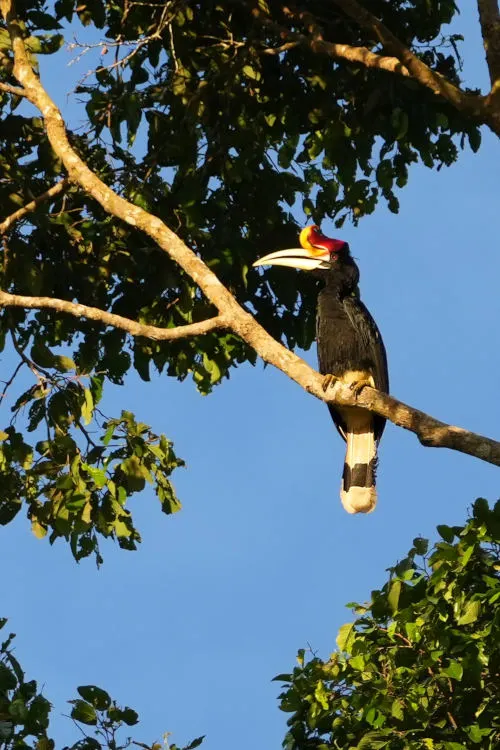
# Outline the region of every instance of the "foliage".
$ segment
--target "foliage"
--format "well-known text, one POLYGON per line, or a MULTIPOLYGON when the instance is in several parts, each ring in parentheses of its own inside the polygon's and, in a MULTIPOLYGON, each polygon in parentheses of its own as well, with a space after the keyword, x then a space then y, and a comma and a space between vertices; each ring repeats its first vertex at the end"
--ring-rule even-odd
MULTIPOLYGON (((11 633, 0 646, 0 746, 4 750, 27 750, 31 748, 38 750, 53 750, 55 745, 48 733, 52 705, 39 691, 35 680, 26 681, 24 672, 12 651, 12 642, 15 636, 11 633)), ((123 728, 135 726, 139 720, 136 712, 128 707, 120 708, 107 692, 93 685, 77 687, 79 698, 68 701, 72 705, 71 716, 84 737, 65 750, 123 750, 133 744, 148 750, 160 750, 161 744, 148 745, 121 737, 123 728)), ((175 745, 170 745, 170 750, 192 750, 202 743, 203 737, 196 739, 184 748, 179 748, 175 745)), ((0 631, 5 625, 7 620, 3 618, 0 622, 0 631)))
POLYGON ((479 499, 474 504, 472 517, 464 527, 437 527, 442 538, 428 554, 428 541, 417 537, 407 557, 391 569, 389 580, 381 590, 374 591, 369 605, 352 605, 359 617, 340 629, 337 639, 338 650, 326 662, 315 656, 305 663, 303 649, 299 654, 299 666, 290 674, 277 677, 287 683, 281 698, 281 710, 292 713, 284 746, 288 750, 366 749, 409 750, 494 750, 500 743, 500 501, 490 510, 485 500, 479 499))
MULTIPOLYGON (((40 53, 50 57, 84 25, 103 37, 95 74, 81 81, 77 91, 86 106, 87 126, 70 134, 71 143, 95 173, 124 197, 159 216, 202 256, 223 282, 275 337, 307 350, 314 338, 315 280, 301 277, 300 286, 271 268, 262 275, 248 270, 262 251, 296 244, 298 226, 291 209, 317 221, 330 217, 339 228, 347 218, 355 222, 373 211, 382 197, 392 211, 398 211, 398 190, 405 186, 413 162, 436 168, 452 164, 467 141, 475 151, 481 142, 476 125, 408 78, 331 58, 299 43, 280 51, 284 33, 303 34, 377 50, 377 44, 329 2, 316 0, 290 10, 274 0, 222 0, 199 3, 186 0, 144 3, 62 0, 23 0, 15 4, 34 64, 40 53)), ((255 353, 233 333, 215 331, 195 338, 164 342, 140 339, 95 323, 46 311, 35 313, 18 308, 0 314, 0 344, 13 341, 18 357, 35 375, 28 390, 16 390, 18 379, 8 378, 16 426, 3 422, 2 464, 5 480, 0 522, 7 523, 24 504, 36 534, 69 539, 76 558, 98 552, 98 536, 115 536, 122 546, 132 550, 140 538, 126 506, 130 495, 151 479, 166 513, 179 507, 169 476, 179 464, 168 441, 123 412, 119 447, 105 445, 107 418, 85 427, 108 383, 121 385, 132 368, 147 382, 155 371, 182 380, 191 375, 199 391, 205 395, 240 363, 255 360, 255 353), (47 432, 32 445, 24 432, 47 432)), ((142 233, 114 219, 79 189, 71 187, 16 223, 6 234, 0 253, 0 288, 13 293, 69 299, 165 328, 206 319, 215 312, 191 279, 142 233)), ((54 185, 65 173, 49 144, 42 121, 14 95, 0 91, 0 216, 8 216, 54 185)), ((439 36, 457 11, 453 0, 376 0, 370 8, 433 69, 457 82, 459 73, 458 36, 439 36)), ((0 27, 0 79, 14 84, 10 43, 6 29, 0 27)))

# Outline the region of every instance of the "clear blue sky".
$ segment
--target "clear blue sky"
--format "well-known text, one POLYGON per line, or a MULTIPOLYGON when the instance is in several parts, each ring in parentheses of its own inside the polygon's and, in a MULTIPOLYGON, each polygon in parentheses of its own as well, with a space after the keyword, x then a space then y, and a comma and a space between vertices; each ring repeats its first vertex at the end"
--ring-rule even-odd
MULTIPOLYGON (((133 499, 133 510, 144 539, 139 552, 128 553, 106 544, 104 566, 99 571, 88 561, 76 566, 64 545, 34 539, 22 514, 2 532, 2 564, 9 573, 10 588, 2 590, 2 615, 10 617, 9 628, 18 634, 16 656, 55 706, 54 733, 59 744, 75 739, 73 723, 61 717, 78 684, 96 683, 139 712, 142 721, 135 738, 150 743, 169 731, 178 745, 206 733, 206 750, 253 750, 257 746, 279 748, 287 719, 277 708, 279 685, 270 679, 293 666, 297 649, 309 644, 325 658, 334 648, 336 631, 352 617, 344 603, 369 599, 371 589, 383 585, 386 568, 403 556, 417 534, 434 538, 436 523, 462 523, 472 501, 479 495, 494 501, 499 495, 499 469, 458 453, 421 447, 414 436, 388 424, 380 449, 379 506, 371 516, 349 517, 340 507, 339 488, 344 448, 325 408, 278 372, 260 365, 240 368, 209 397, 199 397, 191 381, 181 384, 162 376, 149 385, 134 377, 108 394, 106 412, 117 414, 126 407, 170 437, 188 466, 173 477, 185 509, 175 517, 163 517, 151 492, 133 499)), ((414 168, 396 217, 382 207, 356 229, 346 226, 340 236, 349 241, 360 266, 362 295, 382 330, 388 352, 393 395, 442 419, 500 439, 500 405, 498 397, 500 295, 498 142, 485 130, 479 155, 466 150, 455 167, 438 172, 414 168)), ((467 36, 465 79, 470 86, 486 85, 486 71, 474 4, 462 1, 463 13, 456 27, 467 36)), ((45 79, 50 91, 64 108, 75 70, 60 67, 45 79)), ((339 235, 325 223, 324 232, 339 235)), ((305 356, 314 365, 314 350, 305 356)))

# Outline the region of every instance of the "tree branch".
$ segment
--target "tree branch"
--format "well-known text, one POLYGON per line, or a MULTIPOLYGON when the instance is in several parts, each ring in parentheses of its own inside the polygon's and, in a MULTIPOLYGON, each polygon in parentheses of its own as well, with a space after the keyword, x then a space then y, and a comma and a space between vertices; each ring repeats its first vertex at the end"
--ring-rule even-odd
MULTIPOLYGON (((413 78, 422 85, 444 98, 458 110, 463 112, 480 122, 485 122, 487 113, 485 105, 485 97, 467 93, 444 77, 432 70, 398 39, 378 18, 363 7, 355 0, 333 0, 333 3, 362 28, 374 34, 380 43, 394 54, 407 69, 413 78)), ((500 131, 494 123, 496 133, 500 135, 500 131)), ((490 126, 494 127, 490 121, 490 126)))
POLYGON ((25 94, 24 89, 20 87, 16 87, 6 83, 0 81, 0 91, 5 91, 3 92, 9 93, 16 96, 23 97, 25 94))
POLYGON ((15 59, 14 75, 25 88, 27 99, 40 109, 45 119, 47 134, 53 149, 63 162, 72 181, 84 189, 110 213, 128 224, 141 230, 183 268, 220 312, 233 330, 266 362, 278 368, 308 392, 327 403, 364 407, 415 433, 423 444, 436 447, 447 447, 476 457, 493 464, 500 465, 500 443, 457 427, 447 425, 382 393, 367 387, 357 397, 350 387, 337 383, 325 393, 323 389, 323 377, 299 357, 272 338, 236 300, 215 275, 193 251, 157 217, 130 203, 115 193, 92 172, 70 145, 61 114, 46 92, 32 69, 26 54, 20 28, 13 13, 12 0, 0 0, 0 5, 11 35, 15 59))
POLYGON ((52 309, 58 312, 64 312, 76 317, 82 317, 124 330, 136 337, 141 337, 161 341, 170 341, 203 334, 215 329, 229 327, 227 320, 221 315, 198 322, 168 329, 140 323, 116 314, 110 313, 97 308, 61 299, 46 297, 24 296, 0 291, 0 307, 19 307, 31 309, 52 309))
POLYGON ((478 0, 478 9, 481 28, 487 63, 491 81, 492 93, 500 88, 500 16, 498 0, 478 0))
POLYGON ((0 223, 0 234, 5 234, 12 225, 29 213, 35 211, 40 204, 56 196, 67 189, 71 182, 65 177, 42 194, 34 199, 24 206, 16 211, 1 222, 0 223))
POLYGON ((498 4, 498 0, 478 0, 478 9, 480 22, 490 79, 492 88, 490 93, 486 98, 486 108, 490 114, 491 120, 497 123, 498 131, 500 134, 500 16, 498 4))
POLYGON ((326 55, 336 59, 344 59, 350 62, 361 64, 368 67, 402 75, 407 77, 411 75, 408 70, 397 57, 387 57, 371 52, 368 48, 330 42, 318 37, 311 37, 291 30, 286 27, 271 20, 256 8, 253 13, 263 25, 277 32, 283 38, 292 40, 276 48, 264 48, 263 53, 269 55, 277 55, 299 46, 310 48, 313 52, 326 55))

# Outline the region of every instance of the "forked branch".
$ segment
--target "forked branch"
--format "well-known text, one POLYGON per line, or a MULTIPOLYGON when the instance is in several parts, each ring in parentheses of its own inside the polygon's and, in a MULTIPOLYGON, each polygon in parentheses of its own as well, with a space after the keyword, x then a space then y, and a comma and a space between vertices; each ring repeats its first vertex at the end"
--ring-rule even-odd
POLYGON ((263 327, 241 306, 217 277, 191 249, 157 217, 130 203, 117 194, 97 177, 81 159, 69 143, 61 113, 50 98, 32 69, 26 54, 20 29, 13 11, 12 0, 0 0, 0 4, 11 35, 15 59, 14 74, 23 87, 28 100, 38 108, 44 116, 48 137, 54 151, 61 159, 72 182, 78 185, 102 205, 105 210, 126 223, 139 229, 156 242, 198 285, 208 299, 219 311, 225 321, 229 321, 230 328, 252 347, 263 360, 275 366, 311 394, 328 403, 362 406, 415 433, 423 444, 436 447, 447 447, 476 457, 493 464, 500 465, 500 443, 490 439, 441 422, 389 396, 367 387, 357 397, 350 388, 339 383, 325 393, 323 389, 323 378, 303 360, 271 337, 263 327))

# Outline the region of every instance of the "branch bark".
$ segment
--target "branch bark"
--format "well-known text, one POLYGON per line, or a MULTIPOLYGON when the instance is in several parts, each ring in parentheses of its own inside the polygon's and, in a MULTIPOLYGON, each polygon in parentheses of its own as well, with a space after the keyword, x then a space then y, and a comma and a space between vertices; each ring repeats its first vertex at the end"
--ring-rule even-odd
POLYGON ((125 317, 96 308, 66 300, 48 297, 24 296, 0 291, 0 307, 18 307, 30 309, 52 309, 58 312, 64 312, 78 318, 82 317, 124 330, 136 337, 141 337, 161 341, 170 341, 204 334, 212 330, 230 327, 225 317, 221 315, 198 322, 168 329, 140 323, 125 317))
MULTIPOLYGON (((11 85, 4 82, 0 82, 0 91, 11 94, 15 96, 24 97, 24 89, 17 87, 11 85)), ((0 66, 1 64, 1 58, 0 60, 0 66)))
POLYGON ((66 178, 64 178, 55 185, 6 218, 3 222, 0 222, 0 234, 5 234, 12 225, 29 213, 33 212, 42 203, 51 199, 61 193, 69 187, 70 181, 66 178))
POLYGON ((500 87, 500 16, 498 0, 478 0, 478 9, 481 28, 487 63, 490 76, 492 91, 493 92, 500 87))
POLYGON ((267 48, 263 50, 263 54, 276 55, 299 46, 310 48, 313 52, 326 55, 336 59, 344 59, 353 63, 361 64, 367 67, 383 70, 409 77, 410 73, 397 57, 384 56, 374 53, 365 47, 334 43, 318 37, 311 37, 291 30, 286 27, 271 20, 256 8, 253 15, 265 26, 275 31, 283 38, 291 40, 276 48, 267 48))
MULTIPOLYGON (((485 97, 467 93, 444 77, 432 70, 398 39, 377 17, 362 6, 355 0, 333 0, 333 3, 362 28, 374 34, 383 47, 391 51, 406 68, 414 79, 434 93, 440 95, 457 109, 466 113, 475 119, 484 122, 485 108, 485 97)), ((496 132, 500 135, 500 131, 496 132)))
POLYGON ((350 387, 338 382, 325 393, 323 389, 323 378, 303 360, 271 337, 236 300, 215 275, 194 252, 157 217, 130 203, 115 193, 92 172, 70 145, 61 114, 42 86, 30 65, 24 46, 20 29, 13 11, 12 0, 0 0, 0 7, 6 19, 11 36, 15 58, 14 75, 24 88, 27 99, 40 110, 45 119, 47 134, 53 149, 63 162, 72 181, 84 189, 110 213, 126 223, 143 231, 171 256, 197 284, 209 300, 213 303, 230 326, 263 360, 279 369, 308 392, 327 403, 364 407, 415 433, 424 445, 450 448, 476 457, 493 464, 500 465, 500 443, 490 439, 444 423, 389 396, 367 387, 357 397, 350 387))
POLYGON ((495 122, 497 128, 496 132, 500 133, 500 16, 498 4, 498 0, 478 0, 478 6, 479 16, 484 45, 491 84, 491 91, 487 96, 485 100, 485 105, 490 117, 491 122, 495 122))

